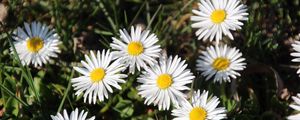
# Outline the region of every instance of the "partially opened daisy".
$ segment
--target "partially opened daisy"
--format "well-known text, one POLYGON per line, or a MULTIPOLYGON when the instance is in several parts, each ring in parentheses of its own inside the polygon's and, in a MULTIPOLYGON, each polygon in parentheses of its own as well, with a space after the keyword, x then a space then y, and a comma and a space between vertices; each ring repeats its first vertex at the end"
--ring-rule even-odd
POLYGON ((227 47, 227 45, 223 45, 225 46, 213 46, 207 47, 206 51, 202 52, 202 54, 196 62, 197 62, 196 66, 197 68, 196 69, 202 72, 201 75, 205 76, 207 81, 213 77, 213 81, 222 83, 223 82, 230 82, 231 77, 232 78, 236 79, 235 78, 241 74, 236 71, 241 71, 246 68, 245 58, 242 58, 242 53, 240 53, 238 49, 234 48, 227 47))
POLYGON ((57 53, 61 53, 58 46, 60 43, 58 34, 53 30, 55 29, 50 29, 49 27, 44 24, 42 24, 39 22, 33 22, 29 24, 28 23, 24 23, 25 28, 23 29, 19 27, 14 32, 13 38, 15 41, 14 40, 14 45, 16 49, 16 51, 23 65, 27 65, 32 64, 36 67, 38 66, 42 66, 42 64, 46 64, 49 61, 50 57, 57 57, 57 53))
POLYGON ((106 98, 108 98, 108 92, 113 93, 113 91, 112 87, 119 89, 122 87, 118 84, 121 83, 125 83, 124 77, 125 78, 128 76, 124 74, 119 73, 122 71, 126 68, 124 64, 120 63, 120 61, 116 60, 117 61, 112 61, 112 55, 109 50, 105 51, 104 49, 101 54, 98 50, 96 55, 91 50, 90 55, 90 56, 85 55, 85 57, 86 61, 81 61, 83 67, 74 67, 75 70, 83 75, 79 77, 71 79, 72 85, 73 86, 76 93, 74 93, 78 96, 82 93, 83 93, 84 101, 85 103, 88 98, 88 103, 94 102, 93 103, 95 104, 97 100, 102 101, 106 98))
POLYGON ((292 96, 292 100, 293 99, 295 103, 290 105, 288 105, 299 113, 292 115, 291 115, 286 118, 289 120, 300 120, 300 95, 298 92, 297 96, 292 96))
POLYGON ((94 116, 90 118, 86 118, 88 114, 88 112, 85 112, 83 109, 79 114, 78 108, 76 108, 74 112, 73 110, 69 116, 66 110, 63 111, 63 114, 57 113, 55 116, 51 115, 52 120, 94 120, 95 118, 94 116))
MULTIPOLYGON (((292 46, 295 51, 296 52, 291 53, 291 57, 292 56, 297 58, 292 59, 292 62, 300 62, 300 41, 295 41, 294 45, 293 43, 292 46)), ((298 67, 297 74, 300 74, 300 70, 298 67)))
POLYGON ((229 30, 234 30, 240 29, 243 24, 241 21, 243 21, 248 20, 247 15, 248 17, 247 9, 246 5, 240 4, 240 0, 200 0, 199 7, 199 9, 191 11, 196 15, 191 17, 191 21, 193 22, 192 27, 193 28, 197 28, 196 35, 198 36, 198 40, 202 39, 205 40, 216 40, 217 44, 222 38, 223 34, 227 36, 231 39, 233 40, 234 39, 232 34, 229 30))
POLYGON ((194 93, 192 97, 192 103, 187 102, 189 101, 185 101, 176 109, 172 110, 172 115, 176 117, 172 120, 218 120, 225 119, 226 117, 226 109, 223 107, 217 107, 220 102, 218 98, 214 96, 208 98, 208 91, 205 91, 205 90, 201 93, 199 89, 198 91, 194 91, 194 93))
POLYGON ((110 45, 114 51, 113 54, 114 54, 116 58, 120 59, 128 66, 131 73, 135 73, 135 69, 136 67, 139 72, 141 69, 141 67, 145 67, 148 65, 152 65, 156 64, 156 58, 158 58, 161 50, 160 45, 157 45, 158 39, 156 35, 155 34, 151 34, 149 30, 144 30, 143 32, 140 26, 135 27, 137 28, 131 27, 131 31, 130 36, 128 33, 125 29, 121 30, 119 30, 121 35, 120 34, 120 39, 119 39, 112 37, 113 41, 110 45))
POLYGON ((178 56, 173 57, 169 57, 168 59, 160 59, 159 64, 156 64, 150 68, 146 68, 144 72, 142 72, 142 75, 138 78, 138 82, 142 84, 138 89, 140 95, 144 98, 145 98, 145 104, 149 105, 149 104, 153 103, 155 106, 158 105, 159 110, 168 110, 173 103, 176 107, 177 106, 179 105, 179 101, 184 100, 186 96, 182 91, 191 89, 186 85, 190 83, 191 83, 194 78, 195 78, 188 68, 187 70, 187 64, 185 64, 185 60, 182 61, 178 56))

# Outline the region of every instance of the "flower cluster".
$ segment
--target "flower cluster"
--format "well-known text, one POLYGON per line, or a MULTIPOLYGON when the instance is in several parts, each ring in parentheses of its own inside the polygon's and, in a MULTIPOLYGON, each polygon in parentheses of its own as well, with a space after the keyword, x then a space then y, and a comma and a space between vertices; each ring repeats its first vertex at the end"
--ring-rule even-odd
MULTIPOLYGON (((122 89, 121 84, 125 83, 129 74, 136 74, 140 73, 137 79, 139 86, 137 87, 138 93, 144 99, 144 103, 148 105, 152 104, 160 110, 166 110, 173 109, 172 114, 175 120, 217 120, 226 118, 226 108, 217 106, 220 102, 218 97, 212 95, 209 97, 208 91, 204 90, 201 92, 198 90, 194 91, 190 99, 187 94, 191 89, 190 85, 195 79, 185 60, 177 55, 173 56, 161 55, 162 47, 158 44, 159 38, 149 30, 145 30, 140 26, 131 26, 130 33, 125 29, 119 29, 120 36, 112 37, 111 50, 104 50, 90 51, 90 53, 85 55, 85 59, 81 61, 81 65, 72 67, 83 76, 72 78, 71 83, 76 96, 83 96, 83 101, 89 104, 95 104, 109 99, 114 91, 122 89)), ((221 42, 225 36, 232 40, 235 38, 231 32, 241 29, 243 25, 242 21, 248 20, 247 7, 238 0, 200 0, 199 8, 191 11, 194 15, 191 18, 192 23, 191 27, 197 29, 195 33, 198 40, 209 41, 215 44, 207 47, 201 54, 196 61, 196 68, 205 79, 218 83, 231 82, 231 80, 241 76, 240 72, 246 68, 246 60, 238 48, 230 46, 221 42)), ((11 49, 12 53, 15 49, 23 65, 34 65, 34 67, 39 67, 50 62, 51 58, 55 58, 60 51, 59 46, 61 43, 60 38, 57 33, 46 25, 39 22, 33 22, 29 24, 25 22, 23 30, 19 26, 13 34, 14 45, 11 49)), ((84 111, 78 112, 77 107, 69 116, 64 109, 63 115, 59 113, 55 116, 51 115, 52 120, 82 120, 86 119, 88 113, 84 111)), ((300 41, 292 45, 296 52, 290 55, 297 57, 291 61, 300 62, 300 41)), ((290 106, 300 112, 300 94, 292 99, 297 103, 290 106)), ((287 117, 292 120, 300 118, 299 114, 287 117)), ((88 119, 94 120, 95 116, 88 119)), ((299 69, 296 73, 300 73, 299 69)))

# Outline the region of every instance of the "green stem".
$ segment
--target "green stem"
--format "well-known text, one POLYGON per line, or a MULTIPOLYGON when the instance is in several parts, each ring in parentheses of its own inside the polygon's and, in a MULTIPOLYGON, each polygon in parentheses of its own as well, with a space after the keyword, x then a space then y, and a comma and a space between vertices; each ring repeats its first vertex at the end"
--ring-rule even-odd
POLYGON ((227 101, 226 90, 226 83, 224 81, 221 85, 220 92, 220 96, 224 96, 222 97, 226 98, 227 101))
POLYGON ((105 106, 99 111, 102 113, 106 112, 110 107, 113 101, 113 98, 114 100, 116 96, 115 96, 111 99, 109 99, 107 104, 105 104, 105 106))
POLYGON ((69 81, 66 91, 64 93, 63 99, 62 100, 57 111, 58 112, 60 112, 63 106, 65 100, 67 96, 69 91, 70 91, 71 85, 71 78, 72 78, 74 73, 74 69, 73 68, 70 76, 68 79, 69 81))

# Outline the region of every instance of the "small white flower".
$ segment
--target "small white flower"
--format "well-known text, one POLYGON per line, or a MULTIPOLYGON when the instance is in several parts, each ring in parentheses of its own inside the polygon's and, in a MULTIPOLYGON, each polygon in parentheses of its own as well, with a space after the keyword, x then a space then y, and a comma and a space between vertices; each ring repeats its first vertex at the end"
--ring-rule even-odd
POLYGON ((203 91, 201 95, 201 93, 199 89, 198 91, 194 91, 194 93, 192 97, 192 103, 189 103, 189 102, 185 100, 177 109, 172 110, 172 115, 176 117, 172 120, 216 120, 225 119, 226 117, 226 109, 223 107, 217 107, 220 102, 218 98, 214 96, 212 96, 209 100, 208 97, 208 91, 203 91))
MULTIPOLYGON (((295 103, 290 105, 290 107, 297 111, 298 112, 300 112, 300 95, 298 92, 297 96, 292 96, 292 100, 293 99, 295 103)), ((286 118, 289 120, 300 120, 300 113, 292 115, 291 115, 286 118)))
POLYGON ((201 75, 205 76, 207 81, 208 80, 214 76, 214 77, 213 81, 222 83, 223 81, 226 82, 230 82, 230 78, 235 78, 241 74, 236 71, 241 71, 246 68, 245 58, 242 58, 242 53, 240 53, 238 49, 234 48, 227 47, 227 45, 223 46, 218 46, 212 47, 214 46, 207 47, 207 51, 202 52, 202 54, 197 61, 197 70, 202 71, 201 75))
POLYGON ((199 10, 195 10, 191 11, 196 15, 191 17, 191 21, 195 23, 192 24, 192 28, 198 28, 197 32, 196 30, 196 35, 198 36, 198 40, 202 39, 205 40, 210 39, 210 41, 214 40, 218 43, 222 38, 222 34, 227 35, 230 39, 234 39, 232 34, 230 30, 236 31, 234 30, 240 29, 243 24, 241 21, 243 21, 248 20, 247 15, 248 17, 247 9, 246 5, 240 4, 240 0, 200 0, 199 6, 199 10))
MULTIPOLYGON (((23 65, 35 64, 34 65, 35 67, 40 66, 42 66, 42 64, 46 64, 49 61, 50 57, 57 57, 57 53, 61 53, 58 46, 60 43, 58 34, 53 30, 55 29, 50 29, 44 24, 39 23, 41 22, 33 22, 30 24, 26 23, 24 23, 25 29, 23 29, 19 27, 14 32, 13 38, 15 41, 14 40, 14 45, 16 49, 16 51, 23 65)), ((13 51, 11 47, 12 53, 13 51)))
POLYGON ((117 60, 113 62, 112 59, 112 55, 109 50, 105 51, 104 49, 101 54, 100 51, 97 51, 97 55, 94 54, 94 52, 90 51, 90 57, 86 55, 85 56, 86 61, 81 61, 81 62, 84 67, 74 67, 75 70, 84 75, 79 77, 72 79, 72 86, 73 86, 77 96, 81 94, 83 91, 84 102, 86 102, 87 97, 88 99, 88 103, 94 102, 93 103, 95 104, 97 100, 97 97, 100 101, 104 101, 105 98, 108 98, 108 92, 113 93, 113 91, 112 87, 119 89, 121 89, 121 86, 117 83, 125 83, 124 77, 125 78, 128 76, 124 74, 119 73, 125 69, 126 69, 125 65, 121 63, 117 60))
POLYGON ((150 105, 148 104, 154 103, 155 107, 157 104, 160 110, 168 110, 171 105, 173 104, 178 107, 179 101, 184 100, 186 96, 182 91, 191 89, 185 85, 193 82, 191 81, 195 78, 188 68, 187 70, 187 64, 185 64, 185 60, 183 61, 177 56, 175 56, 174 59, 171 57, 166 60, 167 59, 160 59, 159 64, 156 64, 150 68, 146 68, 142 75, 138 78, 138 82, 143 84, 138 88, 138 90, 140 95, 144 98, 146 98, 145 100, 145 104, 150 105))
MULTIPOLYGON (((293 43, 292 46, 295 51, 296 52, 291 53, 291 57, 292 56, 297 58, 292 59, 292 62, 300 62, 300 41, 295 41, 294 45, 293 43)), ((297 74, 300 74, 300 69, 298 69, 297 72, 297 74)))
POLYGON ((119 59, 127 65, 127 68, 129 65, 129 72, 134 73, 136 67, 140 72, 142 66, 144 69, 148 65, 152 65, 156 64, 156 57, 157 59, 160 55, 160 51, 161 51, 160 45, 156 45, 158 41, 157 35, 153 34, 148 34, 151 32, 148 30, 144 30, 143 32, 141 26, 137 26, 135 30, 134 27, 131 27, 131 34, 129 35, 127 31, 125 29, 121 30, 119 30, 121 35, 120 34, 120 39, 119 39, 112 37, 113 41, 110 45, 114 51, 113 53, 115 57, 119 59))
POLYGON ((79 112, 77 108, 76 107, 75 111, 72 111, 70 115, 70 117, 65 109, 63 112, 63 115, 59 113, 58 112, 55 116, 51 115, 52 120, 94 120, 95 118, 94 116, 90 118, 86 118, 88 113, 89 112, 84 112, 86 111, 82 110, 79 115, 78 112, 79 112))

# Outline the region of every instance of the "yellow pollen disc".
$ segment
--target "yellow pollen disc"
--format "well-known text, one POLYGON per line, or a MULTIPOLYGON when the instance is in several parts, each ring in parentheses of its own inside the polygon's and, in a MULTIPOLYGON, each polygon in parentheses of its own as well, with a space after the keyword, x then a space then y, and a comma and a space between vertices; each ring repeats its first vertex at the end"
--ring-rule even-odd
POLYGON ((213 11, 210 17, 213 23, 218 24, 219 24, 225 20, 226 16, 227 15, 225 10, 217 10, 213 11))
POLYGON ((41 38, 37 37, 32 37, 34 38, 29 38, 29 40, 27 40, 27 48, 30 52, 34 52, 35 53, 39 51, 39 50, 43 48, 44 44, 43 40, 41 38))
POLYGON ((196 107, 194 108, 193 108, 189 115, 190 116, 190 120, 205 120, 205 119, 207 115, 207 114, 206 110, 200 107, 196 107))
POLYGON ((173 81, 172 82, 172 77, 168 74, 160 74, 162 75, 158 76, 157 81, 157 86, 161 89, 165 89, 169 87, 170 85, 171 87, 171 85, 173 81))
POLYGON ((128 45, 128 54, 133 56, 137 56, 141 54, 144 50, 144 48, 141 42, 130 42, 128 45))
POLYGON ((224 70, 228 68, 230 64, 230 61, 226 58, 220 57, 216 59, 215 59, 213 63, 212 62, 212 67, 217 70, 220 71, 224 70))
POLYGON ((103 80, 103 79, 106 74, 105 75, 105 70, 102 68, 96 68, 98 69, 94 69, 91 73, 90 71, 90 78, 93 83, 98 82, 102 80, 103 80))

